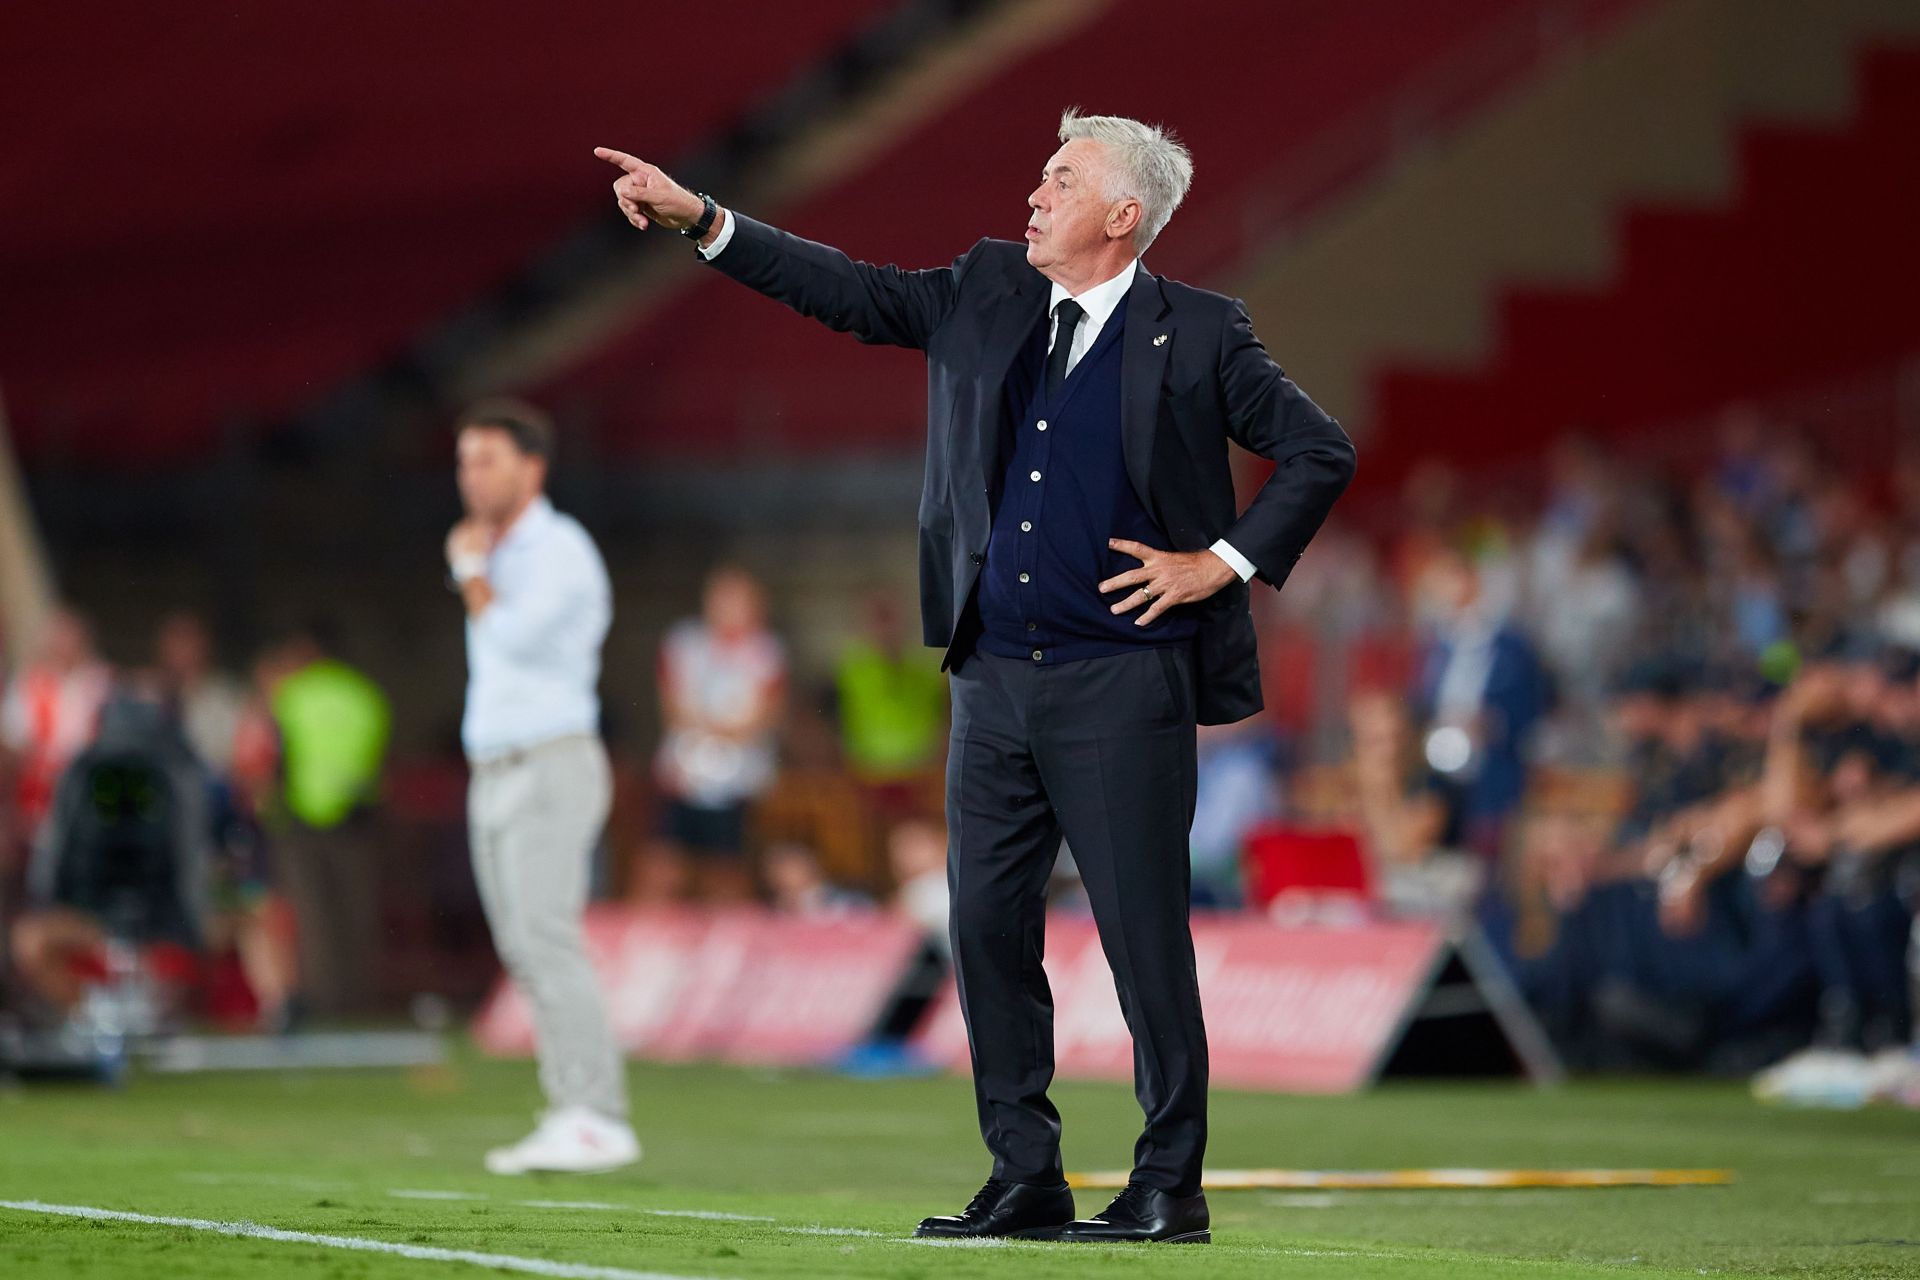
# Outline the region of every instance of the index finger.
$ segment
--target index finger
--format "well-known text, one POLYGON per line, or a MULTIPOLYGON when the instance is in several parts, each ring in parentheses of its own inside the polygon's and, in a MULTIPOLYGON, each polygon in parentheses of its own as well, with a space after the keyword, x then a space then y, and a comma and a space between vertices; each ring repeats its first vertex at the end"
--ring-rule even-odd
POLYGON ((1109 540, 1109 547, 1143 561, 1150 555, 1158 554, 1157 550, 1140 543, 1128 540, 1115 538, 1109 540))
POLYGON ((603 147, 595 147, 594 152, 595 156, 619 167, 628 173, 635 173, 646 167, 645 162, 627 153, 614 149, 603 147))

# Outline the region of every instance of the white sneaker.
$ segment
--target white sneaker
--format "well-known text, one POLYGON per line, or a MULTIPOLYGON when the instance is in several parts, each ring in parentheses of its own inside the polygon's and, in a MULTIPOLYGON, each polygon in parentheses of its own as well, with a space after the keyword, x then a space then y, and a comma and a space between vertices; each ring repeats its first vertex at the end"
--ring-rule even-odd
POLYGON ((492 1174, 513 1175, 537 1171, 585 1173, 607 1172, 639 1161, 642 1149, 631 1126, 622 1121, 611 1119, 583 1107, 570 1107, 546 1113, 533 1133, 518 1143, 487 1152, 484 1165, 492 1174))
POLYGON ((1907 1048, 1887 1048, 1874 1055, 1869 1061, 1868 1094, 1871 1101, 1892 1103, 1909 1107, 1920 1105, 1920 1051, 1907 1048))
POLYGON ((1757 1100, 1799 1106, 1856 1109, 1868 1102, 1872 1067, 1867 1057, 1857 1052, 1808 1048, 1757 1074, 1752 1084, 1752 1091, 1757 1100))

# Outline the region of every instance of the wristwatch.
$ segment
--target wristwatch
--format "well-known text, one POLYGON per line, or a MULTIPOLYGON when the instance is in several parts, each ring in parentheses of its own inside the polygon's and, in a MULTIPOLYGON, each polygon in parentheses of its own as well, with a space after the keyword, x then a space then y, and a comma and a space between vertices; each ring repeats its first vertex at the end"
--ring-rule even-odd
POLYGON ((682 229, 681 234, 697 242, 706 236, 711 229, 717 217, 718 206, 711 196, 703 192, 698 192, 703 205, 702 213, 696 223, 682 229))

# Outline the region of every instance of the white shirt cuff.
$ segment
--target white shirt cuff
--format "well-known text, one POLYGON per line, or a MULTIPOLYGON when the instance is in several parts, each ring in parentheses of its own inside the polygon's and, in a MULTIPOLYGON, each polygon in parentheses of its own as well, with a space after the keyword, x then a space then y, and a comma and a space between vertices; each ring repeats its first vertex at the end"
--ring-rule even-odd
POLYGON ((703 259, 710 261, 719 255, 726 247, 732 238, 736 224, 736 220, 731 211, 726 211, 724 221, 721 230, 709 246, 698 247, 697 251, 703 259))
POLYGON ((1224 539, 1219 539, 1209 549, 1235 571, 1242 583, 1250 580, 1257 568, 1224 539))

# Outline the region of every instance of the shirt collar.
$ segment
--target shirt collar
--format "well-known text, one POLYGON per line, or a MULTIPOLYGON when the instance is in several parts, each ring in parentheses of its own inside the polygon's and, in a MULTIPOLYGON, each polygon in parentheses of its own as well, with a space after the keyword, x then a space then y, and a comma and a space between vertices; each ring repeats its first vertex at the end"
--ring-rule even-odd
POLYGON ((1060 283, 1052 283, 1048 310, 1050 315, 1062 300, 1072 297, 1086 312, 1085 328, 1089 333, 1101 328, 1126 295, 1139 268, 1140 260, 1136 257, 1117 274, 1106 281, 1086 289, 1077 296, 1073 295, 1060 283))
POLYGON ((506 531, 494 548, 496 552, 523 540, 537 535, 539 528, 552 518, 554 511, 550 501, 543 493, 535 497, 506 531))

